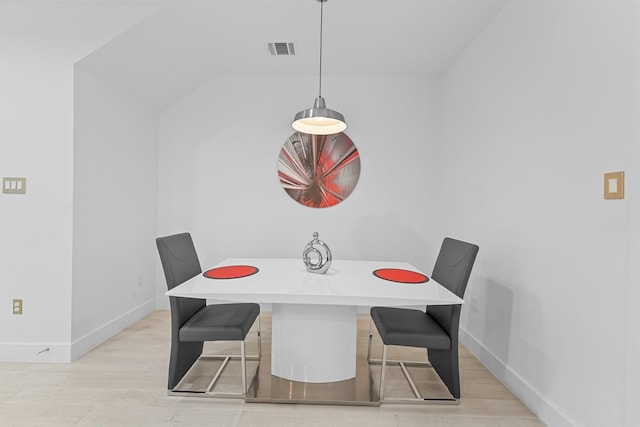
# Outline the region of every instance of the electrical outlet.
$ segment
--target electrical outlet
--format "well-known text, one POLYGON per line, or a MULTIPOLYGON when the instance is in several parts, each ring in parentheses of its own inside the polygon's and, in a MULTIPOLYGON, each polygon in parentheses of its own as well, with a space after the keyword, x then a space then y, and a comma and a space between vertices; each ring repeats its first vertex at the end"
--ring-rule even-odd
POLYGON ((21 315, 23 312, 23 300, 21 299, 13 299, 12 309, 13 307, 12 313, 15 315, 21 315))
POLYGON ((471 298, 471 311, 477 313, 479 308, 479 300, 477 297, 473 296, 471 298))

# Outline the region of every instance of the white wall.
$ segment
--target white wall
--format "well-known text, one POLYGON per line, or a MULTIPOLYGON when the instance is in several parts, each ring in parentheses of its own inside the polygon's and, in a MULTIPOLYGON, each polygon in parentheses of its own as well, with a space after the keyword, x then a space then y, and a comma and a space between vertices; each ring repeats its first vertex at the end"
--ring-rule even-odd
MULTIPOLYGON (((288 196, 280 185, 277 173, 277 159, 282 145, 293 132, 289 124, 296 111, 312 106, 318 79, 298 77, 222 77, 215 78, 162 113, 160 121, 159 236, 189 230, 192 234, 204 268, 229 257, 301 257, 302 250, 315 230, 330 247, 335 259, 386 259, 407 260, 430 270, 443 236, 429 234, 434 225, 431 216, 434 131, 433 112, 435 97, 433 81, 410 79, 323 77, 323 88, 328 107, 341 111, 351 125, 346 132, 358 148, 361 158, 361 175, 355 190, 344 202, 329 208, 315 209, 300 205, 288 196)), ((158 287, 159 307, 164 305, 166 287, 162 273, 158 266, 158 287)))
POLYGON ((11 3, 1 6, 0 23, 0 176, 27 177, 27 195, 0 195, 0 335, 0 361, 69 361, 71 354, 72 228, 73 190, 73 63, 149 13, 151 8, 107 6, 94 8, 65 4, 52 5, 11 3), (20 316, 10 314, 12 298, 23 298, 25 312, 20 316), (45 347, 51 351, 38 354, 45 347))
POLYGON ((74 190, 73 219, 72 354, 73 360, 155 308, 155 272, 154 241, 157 225, 157 212, 158 122, 156 113, 77 66, 75 71, 74 124, 74 190))
POLYGON ((628 254, 638 254, 637 184, 638 156, 637 107, 637 24, 636 1, 516 1, 511 2, 442 78, 440 107, 441 138, 436 154, 442 179, 437 200, 443 209, 435 219, 441 227, 457 230, 481 246, 466 298, 479 298, 479 312, 463 311, 464 343, 550 426, 630 426, 640 424, 637 415, 637 388, 638 360, 625 360, 637 352, 639 336, 627 332, 628 322, 638 317, 627 311, 638 306, 627 302, 637 284, 628 279, 635 274, 628 254), (603 172, 626 171, 626 200, 603 200, 603 172), (625 390, 636 393, 623 399, 625 390))
MULTIPOLYGON (((638 323, 637 304, 639 204, 635 185, 638 172, 638 15, 635 1, 514 0, 444 76, 437 94, 437 81, 409 79, 325 78, 325 95, 330 107, 343 111, 351 125, 347 132, 361 151, 362 167, 360 182, 349 199, 335 207, 318 211, 298 205, 279 187, 275 163, 282 143, 292 132, 288 123, 295 112, 312 104, 317 78, 217 77, 161 114, 159 133, 158 235, 191 230, 205 267, 229 256, 298 256, 314 230, 319 232, 338 258, 404 259, 428 271, 445 234, 477 242, 481 248, 467 296, 480 299, 478 314, 463 310, 464 342, 549 425, 638 425, 638 323), (623 201, 602 201, 602 173, 617 170, 627 172, 627 198, 623 201)), ((25 315, 15 317, 0 309, 0 360, 71 360, 73 342, 79 355, 98 336, 148 308, 150 267, 156 256, 144 218, 152 208, 151 198, 139 191, 152 186, 153 164, 144 164, 138 176, 135 165, 112 160, 94 171, 84 168, 74 180, 73 63, 149 12, 143 8, 103 6, 96 12, 73 5, 0 5, 0 176, 27 176, 28 195, 0 197, 0 304, 8 308, 11 298, 24 298, 25 315), (109 200, 136 208, 136 264, 124 261, 114 248, 97 248, 85 231, 94 222, 115 220, 110 231, 123 226, 122 211, 88 209, 87 200, 100 204, 109 200), (109 168, 124 166, 122 177, 141 179, 137 198, 115 193, 108 184, 109 168), (103 258, 114 259, 126 267, 120 283, 117 276, 90 278, 92 268, 103 265, 103 258), (110 308, 90 318, 89 310, 101 296, 111 301, 110 308), (83 197, 74 205, 73 185, 83 197), (103 200, 93 189, 98 188, 110 196, 103 200), (52 351, 36 355, 45 346, 52 351)), ((97 143, 106 139, 139 140, 144 144, 133 149, 131 161, 152 153, 151 114, 79 69, 78 101, 87 107, 76 126, 79 162, 97 157, 93 149, 112 149, 97 143), (124 129, 103 129, 113 118, 124 129), (88 98, 98 94, 104 106, 88 98)), ((164 279, 155 258, 155 294, 158 306, 165 306, 164 279)))
MULTIPOLYGON (((625 340, 627 351, 625 362, 625 387, 624 391, 625 415, 628 424, 640 424, 640 407, 637 403, 640 399, 640 368, 637 363, 640 358, 640 312, 637 308, 640 300, 640 287, 636 285, 640 282, 640 264, 636 260, 640 259, 640 220, 640 198, 635 191, 628 200, 629 208, 630 225, 628 234, 629 238, 629 274, 626 301, 627 338, 625 340)), ((640 7, 636 7, 635 14, 635 40, 632 95, 633 99, 632 119, 634 127, 634 138, 636 143, 631 143, 629 147, 628 160, 629 169, 635 171, 631 183, 632 187, 637 188, 637 176, 640 169, 640 50, 640 7)))

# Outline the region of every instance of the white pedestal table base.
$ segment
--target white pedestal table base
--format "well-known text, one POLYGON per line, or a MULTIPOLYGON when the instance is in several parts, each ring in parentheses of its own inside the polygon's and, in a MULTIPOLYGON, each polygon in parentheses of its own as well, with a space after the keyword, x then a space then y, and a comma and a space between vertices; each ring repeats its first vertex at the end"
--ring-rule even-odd
POLYGON ((353 306, 298 304, 272 304, 272 337, 271 374, 287 380, 309 383, 325 383, 341 381, 356 378, 357 317, 357 307, 353 306))

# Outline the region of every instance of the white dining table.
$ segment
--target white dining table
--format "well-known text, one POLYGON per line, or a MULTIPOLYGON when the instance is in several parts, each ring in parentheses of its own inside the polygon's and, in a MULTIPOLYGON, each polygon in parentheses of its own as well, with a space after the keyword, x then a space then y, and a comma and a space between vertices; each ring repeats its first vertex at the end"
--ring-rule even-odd
POLYGON ((372 273, 376 270, 389 268, 407 270, 424 274, 408 262, 352 260, 333 260, 330 269, 324 274, 308 273, 302 260, 293 258, 229 258, 210 268, 238 265, 254 266, 259 270, 250 276, 228 279, 210 279, 201 274, 166 292, 167 296, 198 298, 223 302, 252 302, 272 305, 271 374, 287 380, 308 383, 330 383, 354 378, 356 374, 356 352, 358 307, 382 306, 419 306, 453 304, 463 304, 464 301, 431 278, 426 283, 400 283, 379 278, 372 273))

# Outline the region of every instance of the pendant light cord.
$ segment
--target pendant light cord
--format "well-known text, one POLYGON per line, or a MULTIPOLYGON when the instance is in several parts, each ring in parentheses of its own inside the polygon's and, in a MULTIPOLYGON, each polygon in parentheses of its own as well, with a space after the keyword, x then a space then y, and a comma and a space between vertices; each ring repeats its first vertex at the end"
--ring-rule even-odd
POLYGON ((323 35, 323 5, 326 0, 319 0, 321 5, 320 29, 320 49, 319 72, 319 95, 321 98, 322 90, 322 57, 323 35))

